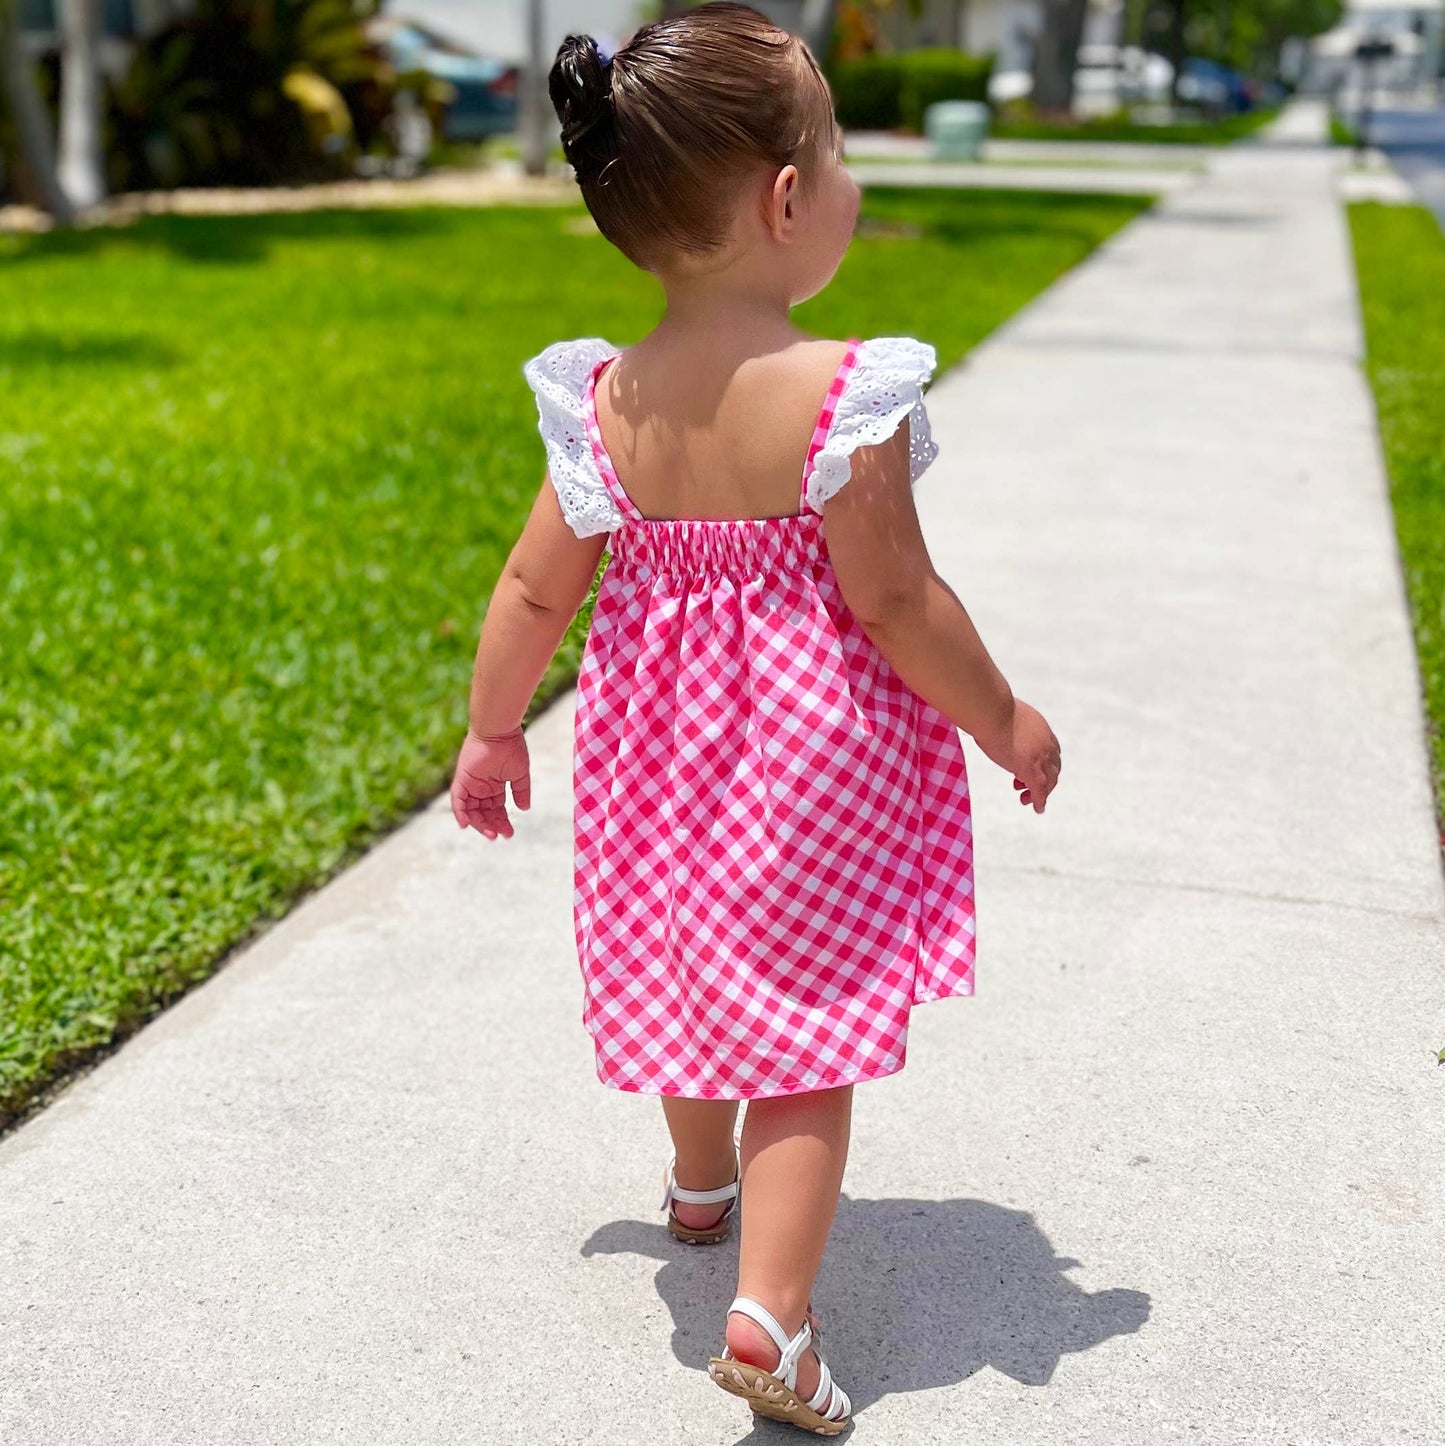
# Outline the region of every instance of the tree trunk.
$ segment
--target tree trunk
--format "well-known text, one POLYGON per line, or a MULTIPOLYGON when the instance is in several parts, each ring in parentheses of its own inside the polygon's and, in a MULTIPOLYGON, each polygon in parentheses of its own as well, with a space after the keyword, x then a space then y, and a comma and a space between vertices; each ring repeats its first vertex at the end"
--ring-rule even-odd
POLYGON ((800 23, 800 32, 809 49, 820 64, 825 63, 831 49, 837 18, 838 0, 805 0, 800 23))
POLYGON ((1178 106, 1186 56, 1186 38, 1187 0, 1169 0, 1168 15, 1169 22, 1166 40, 1166 57, 1173 68, 1170 96, 1174 107, 1178 106))
POLYGON ((81 210, 97 205, 106 195, 101 139, 101 99, 98 60, 100 21, 98 0, 58 0, 62 53, 60 103, 59 181, 73 204, 81 210))
POLYGON ((551 128, 547 125, 547 101, 546 78, 549 68, 544 52, 544 0, 527 0, 526 16, 528 51, 519 86, 519 118, 523 167, 528 175, 539 176, 545 173, 551 128))
POLYGON ((36 82, 35 69, 26 52, 20 32, 17 0, 0 0, 0 79, 17 136, 20 156, 39 194, 40 202, 59 225, 70 225, 74 219, 74 210, 59 181, 56 170, 54 144, 45 107, 36 82))
POLYGON ((1068 111, 1072 105, 1077 54, 1084 29, 1087 0, 1043 0, 1041 29, 1037 40, 1033 74, 1033 103, 1041 111, 1068 111))
POLYGON ((968 52, 968 34, 969 0, 953 0, 952 42, 959 51, 968 52))

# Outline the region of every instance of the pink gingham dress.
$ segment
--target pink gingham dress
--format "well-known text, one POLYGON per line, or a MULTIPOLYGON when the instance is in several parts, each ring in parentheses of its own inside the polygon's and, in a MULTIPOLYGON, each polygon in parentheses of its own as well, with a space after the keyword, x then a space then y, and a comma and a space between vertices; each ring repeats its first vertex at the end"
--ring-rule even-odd
POLYGON ((907 421, 914 481, 936 456, 921 395, 935 364, 933 348, 907 337, 851 342, 814 429, 795 517, 730 520, 645 520, 627 497, 601 440, 593 400, 597 375, 619 349, 598 338, 556 343, 526 364, 554 485, 567 521, 580 536, 608 532, 610 559, 600 584, 578 681, 574 748, 575 822, 574 925, 584 988, 583 1022, 594 1042, 598 1078, 621 1091, 737 1100, 800 1093, 888 1075, 903 1068, 911 1005, 973 991, 974 921, 971 819, 964 755, 955 726, 904 684, 844 604, 821 529, 821 505, 849 480, 851 451, 884 440, 907 421))

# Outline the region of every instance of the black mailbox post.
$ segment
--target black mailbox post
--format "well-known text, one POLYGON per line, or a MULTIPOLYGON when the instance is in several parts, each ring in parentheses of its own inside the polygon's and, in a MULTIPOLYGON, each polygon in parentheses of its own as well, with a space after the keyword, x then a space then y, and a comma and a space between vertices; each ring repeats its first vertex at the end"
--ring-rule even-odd
POLYGON ((1367 37, 1356 46, 1355 57, 1361 67, 1361 93, 1359 110, 1356 119, 1355 154, 1360 158, 1370 143, 1370 133, 1372 129, 1377 63, 1394 57, 1395 45, 1389 38, 1382 36, 1367 37))

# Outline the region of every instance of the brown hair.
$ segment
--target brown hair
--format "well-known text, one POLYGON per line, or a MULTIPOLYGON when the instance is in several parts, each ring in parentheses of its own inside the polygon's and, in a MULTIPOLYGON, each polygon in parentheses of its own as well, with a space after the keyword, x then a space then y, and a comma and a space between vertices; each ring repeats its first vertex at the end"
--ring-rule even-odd
POLYGON ((715 250, 727 240, 738 183, 753 165, 797 163, 804 188, 812 178, 812 161, 839 138, 827 83, 804 42, 744 4, 710 3, 678 16, 645 25, 606 63, 591 36, 572 35, 562 43, 549 76, 549 93, 562 124, 563 150, 576 175, 586 204, 603 235, 640 266, 652 270, 674 250, 697 254, 715 250))

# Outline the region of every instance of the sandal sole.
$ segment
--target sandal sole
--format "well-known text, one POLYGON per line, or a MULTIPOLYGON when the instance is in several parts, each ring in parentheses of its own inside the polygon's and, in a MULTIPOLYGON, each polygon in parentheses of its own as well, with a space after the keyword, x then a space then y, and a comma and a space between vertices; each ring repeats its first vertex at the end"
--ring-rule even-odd
POLYGON ((673 1237, 684 1243, 695 1245, 717 1244, 727 1240, 731 1234, 731 1227, 708 1230, 694 1230, 682 1225, 674 1220, 669 1220, 668 1228, 673 1237))
POLYGON ((851 1415, 840 1421, 829 1420, 810 1408, 802 1398, 766 1370, 737 1360, 714 1357, 709 1360, 709 1376, 724 1390, 747 1401, 754 1414, 795 1425, 801 1429, 825 1436, 840 1435, 851 1423, 851 1415))

